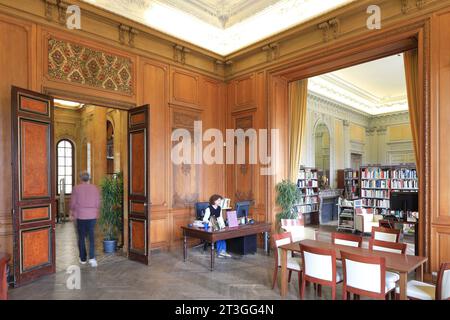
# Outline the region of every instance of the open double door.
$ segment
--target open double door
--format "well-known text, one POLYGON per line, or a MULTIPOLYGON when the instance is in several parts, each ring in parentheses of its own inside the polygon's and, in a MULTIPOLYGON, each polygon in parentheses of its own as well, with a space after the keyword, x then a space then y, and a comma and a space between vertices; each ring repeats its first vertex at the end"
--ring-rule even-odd
MULTIPOLYGON (((49 96, 12 86, 11 96, 12 106, 12 186, 13 208, 12 212, 14 235, 13 261, 14 285, 19 286, 55 272, 55 225, 56 203, 55 197, 56 181, 53 108, 53 98, 49 96)), ((128 113, 128 139, 129 143, 128 158, 128 203, 129 207, 128 222, 128 245, 129 259, 139 261, 148 264, 148 197, 149 193, 148 182, 148 111, 149 105, 131 109, 128 113)))

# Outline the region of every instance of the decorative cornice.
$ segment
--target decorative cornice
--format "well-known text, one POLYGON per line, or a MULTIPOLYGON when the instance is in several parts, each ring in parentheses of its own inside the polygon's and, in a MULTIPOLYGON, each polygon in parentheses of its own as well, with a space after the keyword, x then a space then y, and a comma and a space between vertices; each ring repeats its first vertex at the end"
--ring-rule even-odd
POLYGON ((317 26, 320 31, 321 29, 323 36, 323 42, 328 42, 329 40, 329 30, 330 26, 328 22, 322 22, 317 26))
POLYGON ((277 43, 271 43, 262 47, 262 51, 266 51, 267 53, 267 62, 269 62, 277 59, 279 55, 279 44, 277 43))
POLYGON ((183 46, 176 44, 174 44, 173 47, 174 53, 173 57, 174 61, 175 61, 184 65, 186 62, 186 53, 192 52, 191 51, 191 50, 183 46))
POLYGON ((331 28, 332 32, 332 34, 335 39, 339 37, 338 36, 340 31, 340 20, 337 18, 332 18, 334 19, 330 19, 328 22, 331 28))

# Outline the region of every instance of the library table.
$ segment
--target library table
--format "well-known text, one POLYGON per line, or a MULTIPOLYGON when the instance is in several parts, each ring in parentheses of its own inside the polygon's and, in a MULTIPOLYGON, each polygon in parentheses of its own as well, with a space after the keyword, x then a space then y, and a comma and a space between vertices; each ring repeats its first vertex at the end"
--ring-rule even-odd
POLYGON ((214 262, 215 256, 214 243, 219 240, 226 240, 260 233, 264 233, 264 247, 267 254, 269 254, 268 236, 268 232, 270 232, 271 227, 270 223, 256 222, 252 224, 241 225, 232 228, 228 227, 217 231, 211 231, 211 227, 208 231, 202 228, 182 226, 184 239, 183 254, 184 261, 186 261, 187 255, 187 237, 191 237, 203 240, 211 243, 211 257, 210 270, 214 271, 214 262))
POLYGON ((281 253, 280 257, 281 261, 281 296, 285 297, 287 293, 287 284, 288 286, 287 276, 288 272, 287 267, 287 251, 293 251, 300 252, 300 244, 318 248, 333 249, 336 251, 336 259, 341 259, 340 250, 363 256, 377 256, 385 258, 386 266, 386 270, 396 272, 400 274, 399 286, 400 290, 400 300, 407 300, 407 274, 417 269, 418 269, 416 275, 418 281, 423 281, 423 267, 428 258, 419 256, 405 255, 394 253, 379 251, 372 251, 368 249, 340 245, 336 245, 331 243, 314 240, 300 240, 302 241, 295 242, 285 245, 279 247, 281 253))

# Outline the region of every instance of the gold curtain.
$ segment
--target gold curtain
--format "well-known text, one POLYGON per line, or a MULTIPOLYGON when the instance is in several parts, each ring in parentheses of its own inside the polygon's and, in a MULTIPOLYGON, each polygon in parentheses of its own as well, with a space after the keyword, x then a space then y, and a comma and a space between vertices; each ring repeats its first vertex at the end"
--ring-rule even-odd
POLYGON ((404 53, 404 61, 406 81, 407 93, 409 110, 409 114, 412 133, 413 139, 413 143, 415 152, 416 164, 417 172, 419 169, 419 160, 420 162, 419 153, 419 112, 420 108, 419 93, 419 83, 418 60, 418 53, 417 49, 413 49, 404 53))
POLYGON ((296 183, 300 164, 301 148, 302 137, 304 135, 306 123, 307 103, 308 81, 309 80, 305 79, 289 83, 290 129, 290 158, 289 177, 292 182, 296 183))

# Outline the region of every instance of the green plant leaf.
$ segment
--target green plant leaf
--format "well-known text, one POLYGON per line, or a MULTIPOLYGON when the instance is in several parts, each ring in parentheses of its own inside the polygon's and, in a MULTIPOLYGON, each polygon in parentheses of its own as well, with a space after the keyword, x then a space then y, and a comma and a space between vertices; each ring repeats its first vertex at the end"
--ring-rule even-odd
POLYGON ((120 172, 112 176, 107 176, 102 179, 101 183, 102 203, 100 213, 99 224, 101 225, 105 240, 113 240, 118 238, 118 235, 122 228, 123 202, 123 174, 120 172))

